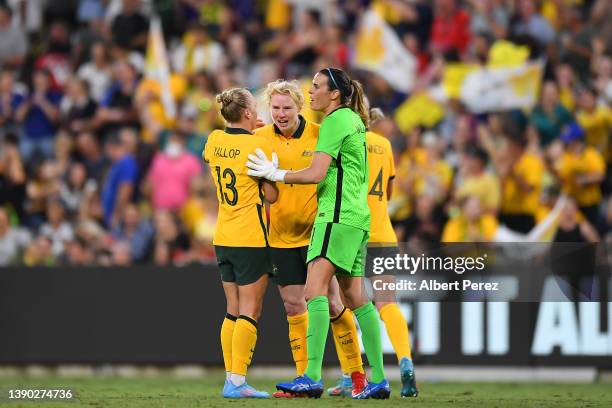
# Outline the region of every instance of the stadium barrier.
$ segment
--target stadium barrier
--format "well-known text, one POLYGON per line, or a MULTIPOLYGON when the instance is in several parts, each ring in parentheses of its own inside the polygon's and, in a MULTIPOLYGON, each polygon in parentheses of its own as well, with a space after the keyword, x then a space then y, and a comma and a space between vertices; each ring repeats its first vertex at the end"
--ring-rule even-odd
MULTIPOLYGON (((151 266, 123 268, 83 267, 41 268, 0 268, 0 365, 43 364, 147 364, 164 365, 189 364, 222 365, 219 337, 219 327, 225 311, 225 302, 216 266, 201 266, 156 268, 151 266)), ((485 302, 430 301, 416 302, 402 298, 401 307, 410 322, 416 363, 437 365, 588 366, 612 369, 612 303, 601 298, 595 302, 485 302)), ((287 338, 287 325, 282 303, 274 287, 270 287, 265 300, 263 315, 259 323, 259 337, 253 365, 289 365, 292 360, 287 338)), ((390 343, 384 334, 385 358, 389 364, 396 361, 390 343)), ((326 364, 337 364, 330 339, 325 359, 326 364)))

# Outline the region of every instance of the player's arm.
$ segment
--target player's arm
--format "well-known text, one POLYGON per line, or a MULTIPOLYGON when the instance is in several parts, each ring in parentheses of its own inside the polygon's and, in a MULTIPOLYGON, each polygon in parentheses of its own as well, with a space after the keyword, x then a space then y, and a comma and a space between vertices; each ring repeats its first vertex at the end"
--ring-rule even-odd
POLYGON ((271 204, 275 203, 278 199, 278 195, 279 193, 278 188, 276 185, 276 183, 268 181, 269 180, 264 180, 262 186, 265 201, 271 204))
POLYGON ((297 171, 290 171, 277 168, 278 161, 274 152, 272 160, 269 160, 265 154, 261 149, 256 149, 255 155, 249 155, 247 165, 249 169, 248 174, 255 177, 261 177, 271 181, 277 181, 289 184, 317 184, 324 178, 330 165, 332 158, 329 154, 321 152, 315 152, 310 167, 297 171))
POLYGON ((394 177, 390 177, 388 180, 387 191, 387 200, 391 200, 392 196, 393 188, 393 183, 394 177))
POLYGON ((314 152, 313 159, 311 165, 307 168, 297 171, 290 171, 285 174, 284 182, 288 184, 317 184, 324 179, 331 163, 332 158, 329 154, 322 152, 314 152))

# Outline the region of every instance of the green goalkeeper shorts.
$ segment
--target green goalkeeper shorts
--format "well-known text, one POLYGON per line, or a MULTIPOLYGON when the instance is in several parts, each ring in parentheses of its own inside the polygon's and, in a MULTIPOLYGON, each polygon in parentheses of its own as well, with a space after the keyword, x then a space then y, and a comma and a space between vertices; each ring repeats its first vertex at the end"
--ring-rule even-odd
POLYGON ((367 244, 369 237, 369 232, 364 230, 343 224, 333 223, 322 223, 320 224, 315 224, 312 231, 310 244, 308 248, 307 257, 307 263, 319 257, 327 258, 336 268, 336 274, 351 277, 364 277, 365 258, 367 251, 367 244))

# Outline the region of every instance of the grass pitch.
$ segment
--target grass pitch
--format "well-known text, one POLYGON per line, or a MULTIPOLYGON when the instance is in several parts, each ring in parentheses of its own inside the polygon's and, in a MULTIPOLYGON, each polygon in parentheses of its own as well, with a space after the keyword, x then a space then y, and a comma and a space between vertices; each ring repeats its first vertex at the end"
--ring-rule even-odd
MULTIPOLYGON (((513 384, 491 383, 420 383, 421 395, 415 399, 399 399, 399 383, 392 383, 392 398, 387 401, 366 400, 357 401, 346 398, 332 398, 325 396, 318 400, 299 399, 295 400, 225 400, 220 395, 223 379, 220 375, 201 379, 180 379, 162 376, 151 378, 119 378, 115 377, 71 378, 46 377, 40 378, 0 378, 0 406, 13 408, 46 406, 50 408, 103 407, 117 407, 126 408, 145 407, 149 408, 162 407, 231 407, 235 408, 252 407, 335 407, 340 408, 357 407, 408 406, 421 407, 535 407, 612 407, 612 386, 608 384, 513 384), (7 388, 44 388, 73 388, 78 400, 70 402, 7 402, 7 388)), ((276 381, 268 380, 251 380, 252 386, 272 392, 276 381)))

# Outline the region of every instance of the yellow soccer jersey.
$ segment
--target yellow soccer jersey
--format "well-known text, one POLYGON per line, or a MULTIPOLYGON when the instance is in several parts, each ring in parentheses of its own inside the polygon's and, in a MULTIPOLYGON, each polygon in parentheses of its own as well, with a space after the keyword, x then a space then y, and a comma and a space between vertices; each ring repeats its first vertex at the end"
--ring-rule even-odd
MULTIPOLYGON (((310 236, 317 210, 317 184, 294 184, 276 183, 279 193, 277 201, 270 206, 269 245, 275 248, 294 248, 308 245, 310 241, 310 236)), ((310 166, 318 139, 319 125, 306 120, 300 115, 300 125, 292 137, 288 138, 282 135, 273 123, 256 130, 256 134, 265 138, 269 147, 276 152, 279 158, 279 168, 290 170, 299 170, 310 166)))
POLYGON ((366 138, 368 153, 369 174, 368 187, 368 204, 371 215, 370 244, 397 244, 397 238, 393 229, 388 212, 388 188, 390 179, 395 178, 395 169, 392 150, 389 140, 382 136, 369 131, 366 134, 366 138))
POLYGON ((270 157, 271 150, 263 137, 252 134, 244 129, 232 128, 227 128, 223 131, 217 129, 210 134, 203 153, 204 160, 209 163, 213 179, 217 189, 217 196, 219 203, 218 217, 213 240, 213 245, 233 247, 265 247, 267 243, 263 203, 263 195, 259 179, 247 175, 247 156, 259 147, 270 157))

